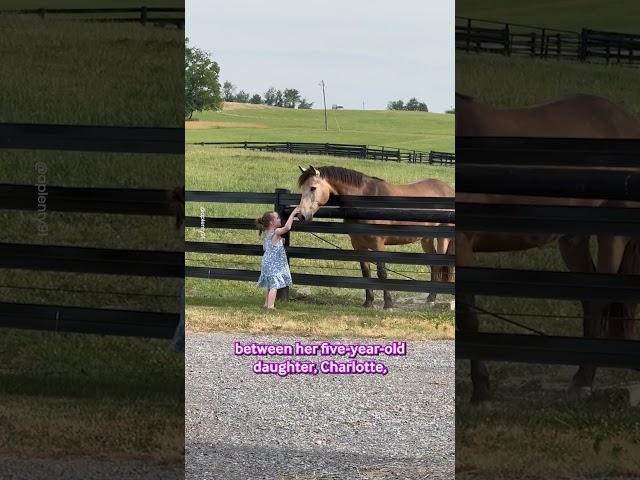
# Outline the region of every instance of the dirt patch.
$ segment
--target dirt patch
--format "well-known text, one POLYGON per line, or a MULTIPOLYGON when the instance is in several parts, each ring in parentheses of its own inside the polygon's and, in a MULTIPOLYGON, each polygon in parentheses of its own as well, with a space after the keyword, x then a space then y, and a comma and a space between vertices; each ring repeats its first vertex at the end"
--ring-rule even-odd
POLYGON ((211 121, 189 121, 184 123, 187 130, 213 129, 232 128, 267 128, 267 125, 262 124, 239 122, 211 121))
POLYGON ((223 102, 223 110, 249 110, 262 109, 266 109, 279 108, 268 105, 260 104, 241 103, 235 102, 223 102))

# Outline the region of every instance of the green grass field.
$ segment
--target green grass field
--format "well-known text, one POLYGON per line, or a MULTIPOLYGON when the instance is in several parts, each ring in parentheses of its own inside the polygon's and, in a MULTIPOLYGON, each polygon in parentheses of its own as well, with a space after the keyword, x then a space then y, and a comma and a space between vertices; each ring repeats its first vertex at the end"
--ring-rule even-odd
POLYGON ((457 0, 456 5, 456 15, 491 20, 578 31, 583 27, 613 31, 633 33, 640 33, 640 29, 637 19, 640 14, 640 4, 632 0, 544 0, 537 2, 528 2, 521 0, 489 0, 481 2, 470 0, 457 0))
POLYGON ((640 81, 640 73, 638 69, 613 66, 583 64, 569 61, 539 60, 491 55, 481 55, 458 52, 456 56, 456 91, 476 97, 479 101, 500 107, 522 107, 557 99, 570 94, 587 93, 602 96, 617 102, 633 113, 640 114, 640 91, 628 87, 640 81))
MULTIPOLYGON (((453 333, 453 313, 443 308, 436 310, 425 305, 425 295, 394 293, 397 308, 389 313, 381 310, 382 292, 376 292, 376 309, 365 309, 360 306, 364 300, 364 292, 359 290, 293 286, 291 302, 278 306, 278 312, 262 312, 263 294, 253 283, 187 279, 187 327, 196 330, 227 330, 326 336, 350 335, 375 337, 416 338, 450 338, 453 333)), ((327 157, 301 156, 209 147, 189 147, 187 151, 186 180, 187 189, 271 192, 276 188, 288 188, 295 192, 299 165, 335 165, 353 169, 397 183, 407 183, 429 177, 438 178, 453 184, 455 171, 451 168, 327 157)), ((202 206, 206 216, 256 218, 273 207, 266 205, 188 203, 187 214, 199 217, 202 206)), ((361 276, 358 263, 297 259, 291 259, 291 272, 361 276)), ((260 257, 215 256, 190 253, 186 263, 193 265, 259 270, 260 257)), ((205 241, 256 244, 261 243, 256 231, 223 230, 211 229, 206 232, 205 241)), ((333 248, 307 233, 295 233, 295 227, 291 237, 291 246, 333 248)), ((417 279, 428 279, 428 267, 392 265, 392 268, 417 279)), ((351 248, 348 236, 324 234, 320 236, 343 248, 351 248)), ((187 229, 187 240, 201 241, 199 229, 187 229)), ((419 244, 391 248, 401 251, 420 252, 419 244)), ((390 271, 389 278, 404 278, 390 271)))
POLYGON ((416 150, 454 151, 454 127, 455 119, 453 115, 439 113, 356 110, 328 110, 328 131, 325 131, 324 114, 322 109, 302 110, 273 107, 267 108, 248 108, 244 105, 233 104, 218 112, 208 111, 194 114, 195 121, 186 122, 186 142, 217 141, 280 141, 323 142, 357 144, 378 145, 416 150))
MULTIPOLYGON (((113 456, 171 463, 181 462, 184 436, 184 357, 168 351, 168 341, 0 329, 0 455, 27 456, 113 456)), ((0 40, 5 74, 0 77, 0 122, 181 127, 183 106, 179 100, 183 93, 183 32, 131 24, 89 24, 23 16, 0 18, 3 34, 0 40)), ((172 188, 182 182, 183 160, 181 155, 139 155, 16 150, 1 150, 0 155, 0 175, 3 183, 32 185, 36 180, 35 163, 47 163, 47 185, 97 187, 172 188)), ((39 272, 17 269, 0 271, 0 301, 118 308, 178 312, 178 299, 130 296, 132 292, 177 296, 180 282, 147 278, 39 272)), ((48 212, 49 236, 37 237, 32 211, 1 211, 0 216, 0 241, 6 242, 142 249, 179 250, 182 240, 174 228, 172 218, 48 212)), ((4 8, 41 6, 32 2, 4 2, 4 8)), ((86 2, 47 2, 47 6, 86 6, 86 2)), ((105 6, 121 6, 132 2, 106 2, 105 6)))

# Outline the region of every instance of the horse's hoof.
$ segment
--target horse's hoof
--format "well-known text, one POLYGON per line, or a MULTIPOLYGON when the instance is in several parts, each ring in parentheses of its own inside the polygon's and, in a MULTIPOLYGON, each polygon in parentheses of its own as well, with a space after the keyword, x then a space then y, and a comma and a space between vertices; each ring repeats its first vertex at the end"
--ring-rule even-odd
POLYGON ((385 304, 383 308, 385 309, 383 310, 392 310, 394 307, 395 306, 391 303, 387 304, 385 304))
POLYGON ((436 298, 436 294, 428 294, 426 301, 428 303, 426 304, 433 303, 435 304, 436 298))
POLYGON ((581 386, 571 385, 567 391, 569 398, 576 400, 583 400, 592 396, 593 390, 591 386, 581 386))
POLYGON ((367 308, 371 308, 373 304, 373 302, 367 301, 365 301, 362 306, 362 307, 367 308))
POLYGON ((427 307, 431 307, 431 308, 436 306, 436 302, 434 301, 427 301, 426 304, 427 307))

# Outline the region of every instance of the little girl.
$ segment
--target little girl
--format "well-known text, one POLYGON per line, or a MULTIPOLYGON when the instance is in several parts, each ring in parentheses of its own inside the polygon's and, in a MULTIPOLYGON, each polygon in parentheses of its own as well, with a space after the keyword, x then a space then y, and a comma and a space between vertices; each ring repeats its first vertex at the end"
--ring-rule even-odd
POLYGON ((261 265, 261 274, 257 283, 258 287, 265 288, 265 304, 262 306, 269 309, 274 309, 277 289, 283 288, 292 284, 292 280, 282 239, 282 236, 288 232, 291 228, 294 218, 300 210, 297 206, 292 212, 284 226, 278 213, 274 211, 267 212, 260 218, 256 219, 256 226, 258 227, 260 236, 264 231, 264 238, 263 245, 264 253, 261 265))

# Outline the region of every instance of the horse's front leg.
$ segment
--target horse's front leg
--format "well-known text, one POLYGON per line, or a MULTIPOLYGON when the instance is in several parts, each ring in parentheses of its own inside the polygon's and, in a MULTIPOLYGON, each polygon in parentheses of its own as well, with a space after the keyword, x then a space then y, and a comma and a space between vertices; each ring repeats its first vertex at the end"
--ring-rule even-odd
MULTIPOLYGON (((559 248, 564 262, 569 271, 580 273, 594 273, 596 269, 591 256, 588 236, 573 236, 567 235, 559 239, 559 248)), ((569 390, 571 394, 579 396, 584 396, 590 393, 595 378, 596 368, 594 364, 582 364, 574 376, 571 383, 569 390)), ((596 317, 593 302, 587 301, 582 301, 583 317, 583 335, 587 338, 592 338, 600 336, 600 319, 596 317)))
MULTIPOLYGON (((393 307, 393 302, 391 294, 388 290, 383 290, 384 302, 384 309, 389 309, 393 307)), ((387 279, 387 274, 384 262, 377 262, 377 274, 379 279, 387 279)))
MULTIPOLYGON (((362 307, 368 308, 373 305, 374 298, 373 289, 365 289, 365 301, 362 307)), ((371 274, 369 264, 368 262, 360 262, 361 271, 362 271, 363 278, 371 278, 371 274)))
MULTIPOLYGON (((429 254, 436 254, 435 238, 426 237, 421 239, 421 245, 424 253, 429 254)), ((436 281, 439 277, 439 270, 441 267, 430 265, 431 281, 436 281)), ((434 304, 437 296, 436 292, 429 292, 426 299, 427 304, 431 305, 434 304)))
MULTIPOLYGON (((456 317, 456 330, 464 333, 474 334, 479 332, 479 320, 475 308, 475 297, 472 293, 457 292, 456 317)), ((470 369, 472 385, 472 389, 471 404, 478 404, 489 401, 491 397, 490 378, 488 370, 484 362, 480 360, 470 359, 470 369)), ((456 254, 456 266, 471 266, 473 262, 473 255, 472 244, 465 234, 459 232, 456 236, 457 251, 456 254)))

